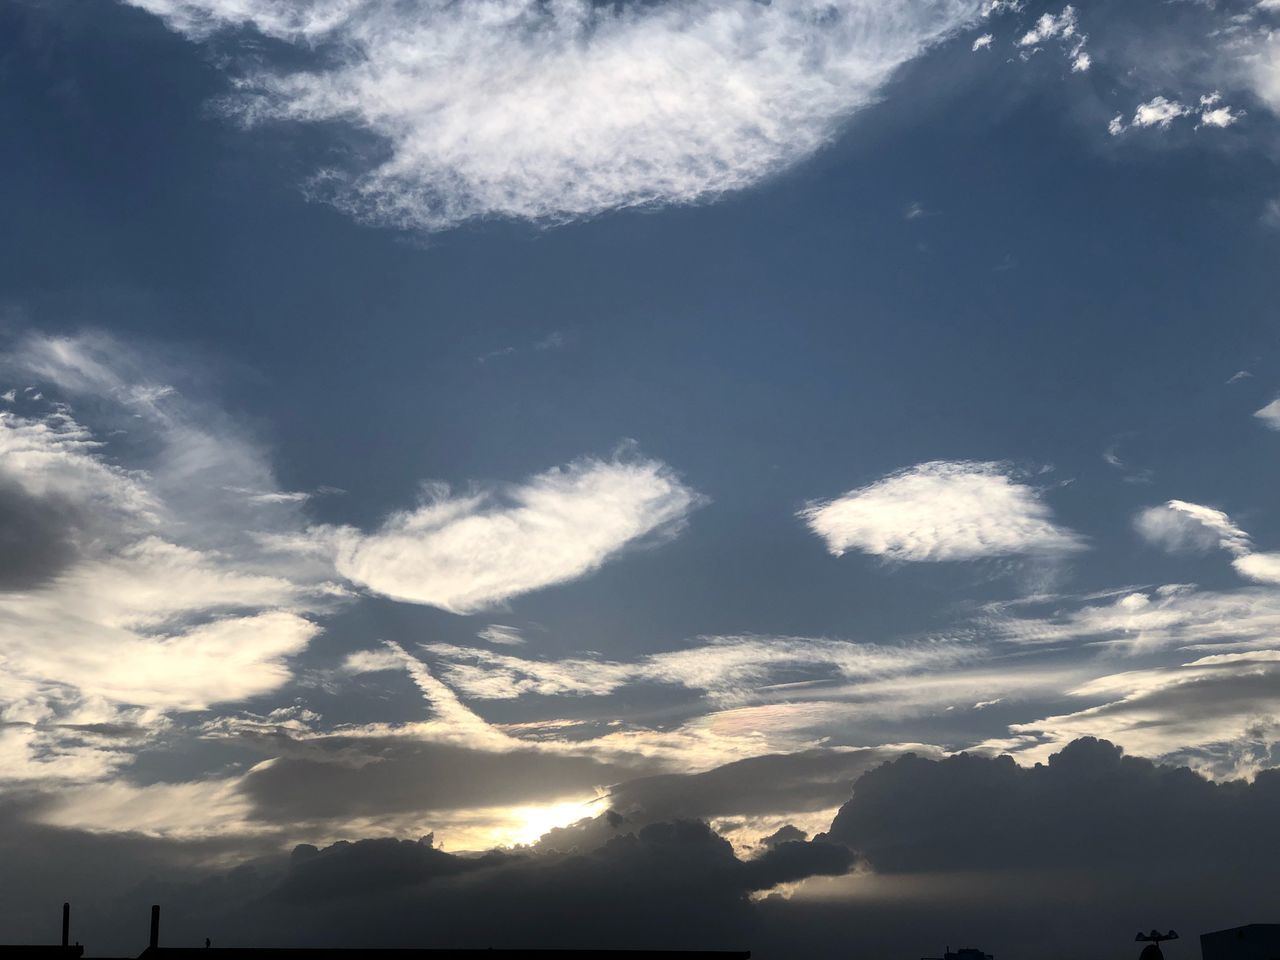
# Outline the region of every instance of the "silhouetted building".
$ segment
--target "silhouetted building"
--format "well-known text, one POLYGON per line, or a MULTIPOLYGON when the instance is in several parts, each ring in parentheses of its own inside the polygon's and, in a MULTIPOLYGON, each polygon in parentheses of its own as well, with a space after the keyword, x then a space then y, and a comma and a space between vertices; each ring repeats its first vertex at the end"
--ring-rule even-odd
MULTIPOLYGON (((371 960, 557 960, 561 958, 568 960, 750 960, 750 951, 704 951, 541 949, 417 949, 349 948, 256 948, 250 947, 214 948, 207 937, 201 947, 160 947, 159 942, 160 906, 153 906, 151 910, 149 944, 139 956, 139 960, 362 960, 367 957, 371 960)), ((85 949, 79 944, 69 945, 69 904, 63 904, 62 940, 60 945, 0 945, 0 960, 80 960, 85 949)))
POLYGON ((970 948, 960 948, 956 951, 951 951, 948 947, 942 958, 922 958, 922 960, 993 960, 992 955, 986 954, 980 949, 968 947, 970 948))
POLYGON ((319 948, 293 948, 213 947, 207 938, 204 946, 186 947, 163 947, 159 945, 160 908, 156 904, 151 910, 149 945, 139 956, 139 960, 356 960, 367 957, 371 960, 556 960, 561 957, 570 960, 750 960, 750 951, 711 951, 507 949, 319 948))
POLYGON ((0 945, 0 960, 54 960, 77 960, 83 953, 83 946, 69 943, 70 913, 70 905, 64 902, 62 912, 61 944, 39 945, 0 945))
POLYGON ((1202 960, 1280 960, 1280 924, 1250 924, 1200 935, 1202 960))

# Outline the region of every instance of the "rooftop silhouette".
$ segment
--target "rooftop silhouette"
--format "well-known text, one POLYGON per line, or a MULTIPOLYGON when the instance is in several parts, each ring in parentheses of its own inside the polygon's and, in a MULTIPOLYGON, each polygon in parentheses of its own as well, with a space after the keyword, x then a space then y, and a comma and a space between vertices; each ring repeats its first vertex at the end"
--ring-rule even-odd
MULTIPOLYGON (((214 947, 207 937, 203 946, 185 946, 167 947, 160 945, 160 906, 152 905, 148 946, 139 955, 139 960, 213 960, 212 955, 238 960, 344 960, 369 955, 390 960, 550 960, 557 957, 568 957, 574 960, 750 960, 750 951, 616 950, 608 949, 410 948, 262 947, 214 947)), ((0 960, 77 960, 84 954, 84 946, 69 943, 70 905, 64 902, 61 945, 0 945, 0 960)))

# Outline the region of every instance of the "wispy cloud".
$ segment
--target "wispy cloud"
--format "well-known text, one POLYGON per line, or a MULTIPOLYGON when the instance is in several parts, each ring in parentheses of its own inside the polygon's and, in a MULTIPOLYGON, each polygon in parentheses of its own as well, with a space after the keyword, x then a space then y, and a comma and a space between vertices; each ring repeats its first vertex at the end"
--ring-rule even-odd
POLYGON ((1149 541, 1172 551, 1220 548, 1233 556, 1232 565, 1243 577, 1259 582, 1280 583, 1280 554, 1255 552, 1251 538, 1222 511, 1185 501, 1171 500, 1167 504, 1146 509, 1135 518, 1135 529, 1149 541))
POLYGON ((336 569, 346 578, 384 596, 459 613, 475 612, 528 592, 577 579, 592 572, 628 546, 671 538, 681 530, 689 513, 706 501, 659 461, 625 456, 606 461, 588 457, 531 477, 517 485, 455 495, 445 486, 428 487, 425 501, 417 508, 391 516, 380 529, 368 535, 350 528, 321 533, 336 542, 336 569))
POLYGON ((1138 533, 1151 543, 1172 551, 1205 550, 1220 547, 1236 554, 1249 549, 1249 536, 1233 523, 1225 512, 1198 504, 1175 499, 1161 505, 1144 509, 1135 517, 1134 524, 1138 533))
POLYGON ((239 27, 322 54, 307 68, 253 67, 240 80, 226 107, 249 124, 274 120, 347 122, 381 139, 386 157, 373 166, 323 171, 311 190, 363 219, 437 231, 482 216, 556 222, 635 205, 695 202, 747 187, 809 156, 831 139, 850 115, 874 101, 895 69, 980 18, 980 0, 835 0, 793 0, 764 4, 742 0, 601 4, 579 0, 550 4, 527 0, 475 0, 467 3, 336 0, 304 5, 273 0, 131 0, 197 41, 222 28, 239 27))
POLYGON ((1040 759, 1079 736, 1102 736, 1147 756, 1176 758, 1216 777, 1250 776, 1257 771, 1256 757, 1268 758, 1280 740, 1276 692, 1280 679, 1280 650, 1265 650, 1211 655, 1174 665, 1102 676, 1069 692, 1075 697, 1105 701, 1079 711, 1012 725, 1011 731, 1022 740, 1014 748, 1028 760, 1040 759))
POLYGON ((1063 555, 1085 549, 1083 538, 1053 522, 1052 513, 1035 488, 1025 483, 1006 465, 992 462, 932 461, 894 473, 872 484, 852 490, 834 500, 811 503, 799 515, 837 557, 851 549, 900 561, 951 561, 1015 555, 1063 555))
POLYGON ((1253 416, 1262 421, 1264 425, 1273 430, 1280 431, 1280 398, 1277 398, 1255 412, 1253 416))
POLYGON ((3 360, 5 371, 40 381, 19 412, 0 411, 0 500, 7 515, 27 517, 19 564, 0 567, 0 720, 7 721, 5 777, 83 776, 92 773, 94 758, 107 765, 128 763, 132 752, 70 732, 69 727, 129 724, 140 729, 160 724, 170 712, 197 710, 270 692, 290 679, 289 659, 303 650, 320 629, 311 615, 329 609, 342 591, 327 579, 325 566, 263 550, 254 533, 303 530, 296 497, 250 499, 234 491, 248 488, 268 494, 278 490, 263 451, 223 416, 141 371, 164 369, 161 361, 103 336, 29 338, 3 360), (95 424, 77 419, 81 405, 95 424))
POLYGON ((1085 48, 1089 37, 1079 31, 1078 13, 1072 5, 1066 5, 1058 14, 1044 13, 1037 20, 1017 41, 1017 45, 1024 50, 1023 56, 1036 52, 1040 45, 1050 40, 1057 39, 1067 46, 1067 53, 1072 65, 1072 72, 1081 73, 1087 71, 1092 63, 1092 58, 1085 48))
POLYGON ((514 627, 501 624, 490 624, 477 633, 478 638, 490 643, 507 646, 524 644, 525 640, 520 630, 514 627))
POLYGON ((1033 605, 1038 609, 993 608, 986 619, 979 622, 979 630, 994 641, 1009 641, 1021 644, 1045 645, 1081 642, 1134 655, 1163 649, 1207 645, 1251 648, 1270 643, 1280 625, 1280 594, 1270 588, 1254 587, 1220 591, 1204 590, 1185 584, 1166 584, 1159 587, 1121 590, 1099 597, 1062 600, 1047 599, 1033 605))
POLYGON ((653 654, 633 661, 613 661, 590 657, 544 660, 446 644, 426 644, 423 649, 441 661, 443 676, 466 696, 483 699, 510 699, 525 695, 605 695, 638 683, 668 684, 696 691, 723 703, 738 702, 783 676, 852 680, 886 676, 956 664, 970 658, 975 651, 963 644, 944 642, 886 645, 801 637, 738 636, 705 638, 686 649, 653 654))

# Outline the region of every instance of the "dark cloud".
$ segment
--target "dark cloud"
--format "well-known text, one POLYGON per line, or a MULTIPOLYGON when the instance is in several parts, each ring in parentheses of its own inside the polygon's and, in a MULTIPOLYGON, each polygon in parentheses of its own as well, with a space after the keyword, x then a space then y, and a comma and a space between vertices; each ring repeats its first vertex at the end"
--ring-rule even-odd
POLYGON ((593 849, 565 853, 521 850, 466 857, 435 849, 428 838, 419 841, 373 840, 337 843, 323 849, 299 845, 290 857, 264 857, 228 871, 147 877, 111 901, 122 918, 144 917, 147 902, 163 903, 162 944, 198 944, 207 935, 220 945, 270 945, 530 947, 743 948, 751 943, 755 915, 750 893, 818 873, 837 874, 849 868, 853 854, 836 844, 787 842, 755 860, 739 861, 728 842, 700 821, 675 821, 617 834, 593 849))
POLYGON ((81 522, 78 512, 72 505, 57 498, 34 497, 13 480, 0 476, 0 591, 31 589, 53 578, 73 562, 77 553, 75 534, 81 522))
POLYGON ((385 891, 425 883, 433 879, 450 877, 508 862, 513 857, 499 852, 492 852, 481 857, 458 857, 434 848, 432 836, 413 841, 388 838, 336 843, 322 850, 305 843, 294 848, 285 877, 271 893, 272 899, 296 903, 317 903, 337 897, 376 896, 385 891))
POLYGON ((297 847, 290 856, 244 847, 244 840, 179 844, 130 835, 101 836, 30 826, 34 803, 0 809, 0 883, 13 892, 0 909, 6 939, 50 938, 62 898, 76 900, 74 934, 99 954, 139 949, 150 902, 163 903, 162 942, 275 945, 749 947, 756 957, 926 956, 963 939, 999 956, 1068 957, 1086 947, 1099 958, 1130 957, 1135 928, 1173 925, 1189 935, 1242 922, 1272 920, 1272 894, 1280 877, 1273 855, 1280 839, 1280 774, 1266 771, 1253 782, 1214 783, 1191 771, 1126 756, 1108 742, 1085 738, 1070 745, 1042 766, 1020 768, 1009 759, 962 755, 941 760, 905 755, 863 774, 827 834, 806 843, 797 828, 779 830, 745 861, 703 821, 644 822, 614 811, 547 834, 536 846, 475 856, 447 853, 430 842, 381 839, 297 847), (753 899, 756 892, 811 877, 794 897, 753 899), (859 855, 864 868, 848 874, 859 855))
POLYGON ((71 938, 88 945, 87 956, 135 956, 145 944, 148 905, 169 900, 173 890, 189 891, 208 883, 241 883, 244 897, 249 895, 245 868, 227 872, 225 864, 250 861, 268 851, 243 837, 183 842, 124 833, 95 833, 44 826, 35 821, 50 797, 31 793, 11 794, 0 802, 0 888, 5 892, 0 907, 0 941, 12 943, 57 942, 61 902, 73 903, 71 938))
POLYGON ((615 808, 629 814, 640 810, 650 819, 692 818, 705 819, 727 816, 744 816, 815 811, 834 808, 848 799, 854 781, 865 772, 899 753, 892 750, 869 749, 848 751, 813 750, 787 755, 772 755, 743 759, 699 774, 666 774, 620 783, 611 790, 611 802, 615 808))
POLYGON ((1280 880, 1280 870, 1266 851, 1280 848, 1280 771, 1264 771, 1252 782, 1215 783, 1184 767, 1163 766, 1138 757, 1127 757, 1110 742, 1082 737, 1051 757, 1048 763, 1023 768, 1008 757, 986 757, 963 754, 938 761, 907 755, 867 773, 858 782, 852 798, 837 815, 827 836, 857 849, 877 872, 891 872, 1025 868, 1082 868, 1108 870, 1131 865, 1141 872, 1157 866, 1195 876, 1229 862, 1231 872, 1251 871, 1280 880))
POLYGON ((807 839, 807 833, 791 824, 786 824, 770 835, 762 838, 759 842, 760 846, 769 849, 784 843, 795 841, 802 841, 807 839))
POLYGON ((525 804, 561 798, 574 791, 591 794, 596 786, 634 772, 632 768, 609 765, 593 759, 526 750, 497 753, 401 738, 332 738, 308 743, 272 741, 289 754, 249 773, 243 786, 260 819, 282 824, 404 812, 525 804))

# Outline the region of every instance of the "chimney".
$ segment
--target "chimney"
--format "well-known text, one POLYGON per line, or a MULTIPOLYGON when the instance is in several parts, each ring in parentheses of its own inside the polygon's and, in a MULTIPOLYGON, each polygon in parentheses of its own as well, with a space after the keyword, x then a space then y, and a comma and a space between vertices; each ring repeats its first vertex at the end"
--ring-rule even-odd
POLYGON ((69 944, 69 928, 70 906, 69 902, 63 902, 62 912, 61 945, 66 948, 69 944))
POLYGON ((159 905, 152 905, 151 911, 149 949, 154 950, 158 948, 160 909, 159 905))

